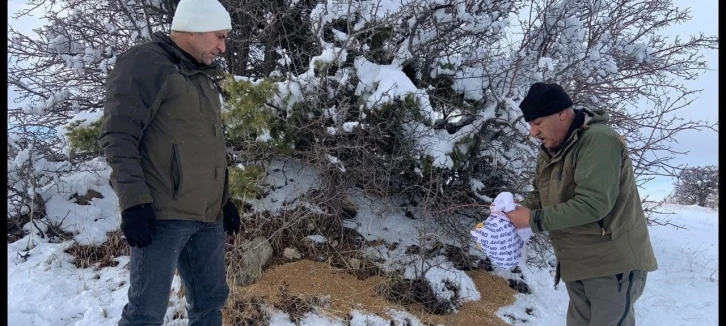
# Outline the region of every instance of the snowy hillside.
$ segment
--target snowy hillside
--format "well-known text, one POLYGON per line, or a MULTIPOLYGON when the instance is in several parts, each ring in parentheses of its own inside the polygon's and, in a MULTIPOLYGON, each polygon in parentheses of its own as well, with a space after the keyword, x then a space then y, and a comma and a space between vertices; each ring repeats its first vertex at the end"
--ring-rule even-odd
MULTIPOLYGON (((81 268, 74 265, 74 258, 64 251, 72 245, 72 241, 51 241, 35 232, 8 245, 8 319, 10 325, 115 325, 120 316, 128 288, 128 256, 115 258, 116 266, 81 268)), ((646 291, 636 306, 638 325, 718 325, 718 212, 702 208, 670 205, 665 207, 672 222, 687 227, 683 230, 667 226, 653 226, 651 234, 660 269, 649 275, 646 291)), ((89 189, 97 191, 104 198, 92 198, 81 206, 78 198, 51 194, 56 190, 47 189, 49 218, 75 237, 76 242, 84 244, 105 240, 105 234, 118 228, 119 220, 113 192, 106 182, 107 174, 82 173, 63 182, 66 191, 84 193, 89 189)), ((385 209, 361 194, 356 199, 360 209, 356 218, 346 226, 354 228, 367 239, 401 244, 393 249, 383 245, 366 249, 368 253, 379 258, 383 270, 412 257, 404 252, 407 240, 417 236, 414 232, 426 227, 395 209, 385 209)), ((500 308, 494 312, 505 323, 533 325, 564 325, 567 302, 567 295, 563 284, 553 290, 551 271, 523 268, 522 275, 533 294, 515 294, 512 304, 500 308)), ((441 255, 429 260, 440 263, 426 274, 426 279, 440 296, 455 295, 440 284, 446 279, 459 285, 463 312, 479 302, 489 300, 495 295, 491 287, 481 288, 471 275, 487 274, 482 270, 477 274, 457 270, 441 255)), ((393 311, 384 316, 375 315, 362 309, 348 311, 349 322, 324 312, 308 312, 299 321, 299 325, 391 325, 391 321, 410 320, 413 325, 424 325, 413 314, 403 311, 393 311)), ((168 325, 187 325, 184 316, 185 302, 180 290, 180 281, 177 276, 174 281, 169 309, 167 313, 168 325)), ((294 325, 287 314, 268 306, 271 325, 294 325)), ((509 272, 495 269, 491 274, 502 277, 501 282, 518 276, 509 272)), ((45 234, 50 232, 40 224, 45 234)), ((366 299, 349 293, 354 298, 366 299)))

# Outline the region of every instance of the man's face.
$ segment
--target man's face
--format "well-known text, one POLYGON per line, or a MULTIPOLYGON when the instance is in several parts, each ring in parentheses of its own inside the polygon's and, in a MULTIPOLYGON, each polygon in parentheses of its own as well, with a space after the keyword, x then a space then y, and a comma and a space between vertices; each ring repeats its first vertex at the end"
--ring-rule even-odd
POLYGON ((226 42, 228 31, 224 30, 223 31, 219 31, 200 33, 194 33, 190 42, 194 50, 193 56, 200 62, 206 65, 211 65, 217 56, 224 53, 226 48, 226 42))
POLYGON ((562 111, 560 112, 533 120, 529 122, 530 128, 530 135, 538 139, 546 149, 555 149, 561 146, 565 140, 564 137, 565 137, 570 126, 567 124, 566 111, 562 111))

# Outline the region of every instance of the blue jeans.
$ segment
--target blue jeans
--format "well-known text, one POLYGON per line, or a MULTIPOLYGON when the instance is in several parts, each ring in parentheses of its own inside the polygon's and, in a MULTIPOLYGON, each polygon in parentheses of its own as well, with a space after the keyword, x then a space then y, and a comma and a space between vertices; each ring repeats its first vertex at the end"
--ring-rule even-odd
POLYGON ((123 310, 118 326, 135 325, 162 325, 168 306, 174 272, 178 269, 189 305, 187 314, 190 326, 212 325, 217 326, 223 325, 221 311, 229 294, 229 288, 226 282, 225 245, 225 236, 222 223, 208 223, 193 221, 171 220, 159 220, 157 224, 157 230, 151 244, 143 248, 131 247, 130 270, 130 287, 128 293, 128 301, 123 310))

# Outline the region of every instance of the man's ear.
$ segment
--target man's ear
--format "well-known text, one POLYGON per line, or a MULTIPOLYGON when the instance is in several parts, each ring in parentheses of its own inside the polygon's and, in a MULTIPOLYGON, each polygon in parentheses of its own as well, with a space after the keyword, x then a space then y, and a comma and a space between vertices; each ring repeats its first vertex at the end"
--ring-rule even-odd
POLYGON ((567 118, 567 112, 571 109, 566 109, 557 113, 560 120, 561 121, 565 121, 567 118))

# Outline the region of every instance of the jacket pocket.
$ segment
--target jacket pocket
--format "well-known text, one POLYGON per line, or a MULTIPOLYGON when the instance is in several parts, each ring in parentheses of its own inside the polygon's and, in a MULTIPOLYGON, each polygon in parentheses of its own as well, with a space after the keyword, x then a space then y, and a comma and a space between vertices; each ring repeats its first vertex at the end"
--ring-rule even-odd
POLYGON ((581 235, 586 235, 588 236, 593 235, 597 235, 603 237, 608 233, 602 231, 605 230, 605 225, 599 221, 595 221, 597 222, 592 222, 581 225, 576 226, 566 229, 566 232, 581 235))
POLYGON ((179 156, 179 152, 177 144, 173 144, 172 147, 173 148, 171 160, 171 166, 172 194, 173 200, 177 200, 183 183, 183 175, 182 170, 181 159, 179 156))

